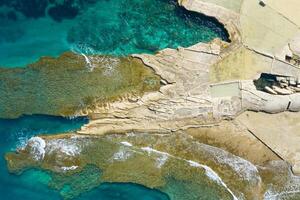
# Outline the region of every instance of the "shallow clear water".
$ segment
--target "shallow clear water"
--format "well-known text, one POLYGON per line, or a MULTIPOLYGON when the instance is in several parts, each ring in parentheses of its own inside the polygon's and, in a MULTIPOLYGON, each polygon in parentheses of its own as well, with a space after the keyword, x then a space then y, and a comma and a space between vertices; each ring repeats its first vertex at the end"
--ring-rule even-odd
POLYGON ((168 47, 173 48, 180 46, 189 46, 199 42, 207 42, 217 37, 227 40, 229 36, 222 25, 211 18, 206 17, 199 14, 189 12, 178 6, 175 0, 74 0, 67 1, 49 0, 34 1, 14 0, 0 0, 0 66, 22 66, 35 61, 41 56, 57 56, 65 51, 72 50, 78 52, 89 54, 95 54, 126 55, 134 53, 153 53, 158 50, 168 47))
MULTIPOLYGON (((31 169, 20 175, 9 174, 6 166, 6 162, 4 159, 4 154, 9 151, 13 150, 17 147, 23 146, 29 138, 37 134, 51 134, 65 132, 75 130, 79 128, 89 120, 85 118, 67 119, 65 118, 38 115, 34 116, 26 116, 12 120, 0 119, 0 152, 1 156, 0 161, 0 200, 17 200, 22 199, 41 200, 54 200, 61 199, 61 195, 56 190, 49 189, 48 184, 52 177, 47 172, 38 170, 31 169)), ((80 200, 89 199, 114 200, 114 199, 123 200, 133 200, 137 199, 142 200, 167 200, 169 199, 167 195, 159 191, 150 189, 136 184, 105 183, 94 189, 79 197, 80 200)))

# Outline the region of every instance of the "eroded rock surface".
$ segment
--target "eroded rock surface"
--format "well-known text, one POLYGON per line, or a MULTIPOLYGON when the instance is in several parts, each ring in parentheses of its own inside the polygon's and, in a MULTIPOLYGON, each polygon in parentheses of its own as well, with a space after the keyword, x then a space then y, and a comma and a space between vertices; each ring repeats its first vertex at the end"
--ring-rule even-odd
POLYGON ((280 11, 277 3, 275 8, 272 1, 264 6, 260 5, 258 1, 239 1, 183 0, 179 4, 190 10, 203 13, 216 18, 225 25, 230 34, 231 44, 217 40, 207 44, 200 43, 188 48, 180 48, 176 50, 168 49, 161 51, 155 55, 133 55, 142 59, 144 63, 160 75, 166 85, 162 87, 159 92, 149 93, 133 102, 122 102, 110 104, 109 109, 95 109, 90 115, 93 120, 78 133, 95 134, 101 134, 113 131, 121 132, 129 130, 140 130, 169 132, 192 127, 213 126, 223 119, 231 119, 247 110, 275 113, 286 111, 299 111, 299 93, 288 95, 274 95, 257 89, 252 81, 258 79, 262 73, 276 74, 293 77, 299 81, 300 70, 297 64, 297 50, 296 45, 298 41, 297 36, 299 29, 295 15, 284 16, 284 11, 280 11))
MULTIPOLYGON (((96 165, 104 171, 104 179, 108 181, 132 181, 152 187, 163 187, 168 180, 164 176, 165 171, 173 174, 180 180, 192 179, 196 181, 204 173, 189 167, 203 167, 197 159, 203 158, 209 166, 213 166, 226 180, 235 180, 234 184, 229 182, 229 187, 242 189, 246 199, 268 199, 297 194, 300 181, 292 175, 283 161, 279 161, 280 157, 291 163, 295 173, 299 173, 299 154, 297 133, 299 113, 281 112, 286 111, 299 111, 299 93, 288 95, 277 95, 259 90, 252 81, 259 78, 261 73, 278 74, 299 79, 297 39, 298 28, 295 10, 291 9, 292 14, 287 14, 286 10, 280 8, 285 2, 267 1, 265 7, 253 0, 238 1, 228 0, 181 0, 180 4, 189 10, 200 12, 216 18, 223 23, 230 33, 231 44, 217 40, 207 44, 200 43, 187 48, 166 49, 154 55, 132 55, 139 58, 161 78, 162 86, 158 91, 145 93, 143 96, 111 103, 106 107, 97 107, 86 111, 92 120, 73 136, 42 137, 46 141, 45 150, 50 146, 52 140, 62 140, 67 144, 80 134, 82 138, 90 138, 109 133, 127 132, 125 141, 123 135, 111 139, 118 141, 122 146, 109 142, 104 144, 93 138, 94 143, 75 159, 66 154, 63 149, 56 148, 51 155, 49 148, 46 154, 29 144, 17 153, 7 154, 6 158, 12 171, 18 172, 29 166, 46 169, 56 173, 66 170, 81 172, 87 163, 96 165), (198 143, 193 139, 220 147, 245 158, 256 164, 255 166, 245 160, 241 161, 227 152, 215 153, 216 148, 198 143), (132 135, 131 131, 154 133, 169 133, 165 136, 157 136, 151 133, 148 139, 142 134, 138 136, 132 135), (35 160, 34 157, 25 156, 33 152, 38 152, 48 158, 40 161, 35 160), (271 115, 264 113, 243 113, 248 110, 282 114, 271 115), (173 163, 173 156, 183 158, 183 164, 173 163), (142 167, 134 164, 143 162, 143 176, 136 175, 142 167), (235 174, 227 173, 228 166, 236 169, 235 174), (245 177, 249 179, 250 185, 244 185, 245 177), (243 172, 242 180, 234 178, 243 172), (182 134, 185 139, 180 141, 178 133, 182 134), (112 161, 107 166, 103 159, 112 161), (105 145, 109 146, 109 152, 104 150, 105 145), (195 138, 190 138, 185 134, 189 134, 195 138), (194 173, 199 175, 195 180, 194 173), (141 157, 148 154, 149 158, 141 157), (253 154, 248 152, 253 149, 253 154), (158 137, 166 137, 166 140, 158 137), (262 140, 263 144, 256 139, 262 140)), ((228 191, 223 195, 232 197, 228 191)), ((221 181, 216 176, 213 180, 221 181)), ((90 144, 85 140, 83 144, 90 144)))

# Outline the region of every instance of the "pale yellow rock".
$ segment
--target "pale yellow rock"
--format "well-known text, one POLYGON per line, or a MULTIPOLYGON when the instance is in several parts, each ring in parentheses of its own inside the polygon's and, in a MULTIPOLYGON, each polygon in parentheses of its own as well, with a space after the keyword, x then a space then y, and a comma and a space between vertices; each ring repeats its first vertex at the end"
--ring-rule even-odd
POLYGON ((283 16, 284 16, 294 23, 299 27, 300 27, 300 14, 299 10, 300 6, 300 1, 298 0, 268 0, 267 2, 267 6, 271 8, 283 16))
POLYGON ((276 114, 270 115, 265 113, 245 112, 237 118, 237 121, 240 121, 241 124, 245 126, 260 139, 281 157, 286 160, 290 162, 294 167, 294 172, 297 172, 299 175, 300 157, 300 113, 287 113, 287 112, 276 114))
POLYGON ((228 9, 238 13, 240 12, 241 5, 243 0, 201 0, 204 2, 211 3, 228 9))
POLYGON ((291 40, 289 45, 290 49, 292 52, 293 53, 300 57, 300 33, 298 34, 291 40))
POLYGON ((200 43, 189 48, 182 48, 178 50, 170 49, 166 49, 155 55, 132 55, 142 59, 145 64, 150 67, 165 80, 168 84, 162 87, 159 92, 149 93, 140 98, 135 102, 129 102, 123 101, 110 104, 109 108, 101 108, 95 109, 91 115, 93 120, 90 123, 83 127, 80 133, 93 134, 103 134, 109 132, 121 132, 134 130, 167 132, 194 127, 202 126, 203 124, 216 123, 212 116, 213 108, 209 91, 209 67, 219 60, 220 46, 221 42, 217 40, 209 44, 200 43))
POLYGON ((213 83, 232 80, 249 79, 253 79, 257 77, 260 73, 265 72, 270 72, 272 64, 272 59, 258 54, 245 48, 241 47, 230 54, 226 57, 219 61, 217 64, 213 65, 210 71, 210 79, 213 83))
POLYGON ((297 78, 300 74, 300 68, 285 61, 285 56, 298 51, 299 37, 298 16, 299 12, 296 8, 299 3, 293 0, 287 2, 283 0, 268 0, 265 7, 260 6, 258 0, 178 0, 179 4, 191 11, 200 12, 208 16, 212 16, 224 24, 230 35, 231 44, 216 40, 208 44, 199 43, 188 48, 170 49, 163 50, 154 55, 132 55, 142 59, 145 65, 151 68, 161 77, 164 84, 158 92, 149 93, 132 101, 123 101, 112 103, 108 107, 95 109, 90 115, 92 120, 78 132, 84 134, 103 134, 111 132, 126 132, 131 131, 168 133, 195 127, 215 126, 223 119, 233 119, 242 114, 237 120, 243 122, 237 126, 247 128, 257 135, 259 139, 266 143, 280 155, 294 165, 295 172, 299 171, 298 154, 300 141, 298 141, 300 126, 300 113, 284 113, 273 115, 262 113, 255 113, 248 116, 250 112, 242 113, 246 110, 261 111, 271 113, 279 113, 287 110, 294 111, 300 111, 300 93, 289 95, 275 95, 262 91, 257 90, 253 82, 262 73, 271 73, 289 76, 297 78), (280 8, 289 3, 293 4, 294 8, 280 8), (210 90, 212 83, 221 85, 210 90), (223 82, 234 81, 235 83, 223 84, 223 82))
POLYGON ((293 57, 293 53, 290 46, 291 42, 290 44, 288 44, 281 49, 277 52, 276 51, 275 57, 279 59, 280 60, 286 61, 284 60, 286 60, 286 56, 288 56, 292 58, 293 57))
POLYGON ((272 66, 271 73, 276 74, 278 74, 286 76, 290 76, 299 77, 300 68, 296 66, 294 66, 285 62, 280 61, 278 60, 274 60, 272 64, 272 66))
POLYGON ((244 45, 248 46, 250 48, 269 55, 273 55, 287 44, 289 40, 295 36, 298 30, 298 27, 284 16, 267 6, 263 7, 259 5, 259 1, 251 0, 245 0, 242 5, 240 22, 241 24, 241 31, 244 45))
POLYGON ((188 10, 198 12, 208 16, 214 17, 220 21, 222 23, 223 23, 229 32, 231 37, 231 39, 238 39, 235 35, 237 30, 236 29, 239 25, 239 14, 236 12, 219 5, 211 3, 206 2, 208 1, 194 0, 178 0, 179 4, 184 7, 188 10))

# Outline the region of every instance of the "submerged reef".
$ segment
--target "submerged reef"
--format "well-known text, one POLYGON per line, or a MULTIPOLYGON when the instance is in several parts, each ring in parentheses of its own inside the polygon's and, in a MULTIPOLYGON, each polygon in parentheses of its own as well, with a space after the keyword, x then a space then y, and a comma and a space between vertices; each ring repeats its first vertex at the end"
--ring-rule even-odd
POLYGON ((90 109, 94 109, 98 106, 104 106, 109 102, 132 96, 139 96, 146 92, 160 89, 160 79, 150 68, 146 68, 139 59, 129 57, 127 58, 123 57, 119 58, 107 56, 92 56, 88 57, 68 52, 63 54, 59 58, 46 57, 42 57, 39 61, 24 68, 0 69, 0 89, 1 93, 0 100, 0 118, 15 118, 24 114, 39 114, 68 116, 81 115, 86 115, 90 109))
POLYGON ((165 137, 148 134, 125 136, 127 135, 110 135, 97 137, 93 137, 68 134, 68 135, 34 137, 30 139, 25 147, 18 149, 17 153, 7 153, 6 158, 10 172, 18 174, 29 168, 34 168, 48 171, 51 175, 51 179, 48 184, 51 188, 58 190, 65 199, 71 199, 104 183, 110 182, 125 183, 135 183, 143 185, 147 187, 158 189, 169 195, 172 200, 179 200, 208 199, 232 199, 231 191, 226 186, 222 180, 213 170, 206 166, 200 164, 196 161, 191 161, 192 157, 192 152, 188 150, 184 138, 177 138, 173 136, 165 137), (187 155, 182 158, 177 155, 173 155, 159 150, 167 150, 171 153, 179 153, 182 149, 187 155), (173 149, 170 145, 170 139, 181 145, 173 149))
MULTIPOLYGON (((286 164, 282 161, 270 162, 261 166, 257 166, 244 159, 218 148, 200 143, 185 133, 179 132, 171 134, 161 134, 135 133, 131 132, 126 134, 113 134, 98 136, 92 136, 72 134, 65 134, 54 136, 37 136, 30 139, 27 144, 16 151, 7 153, 5 157, 7 161, 10 172, 20 174, 31 168, 46 171, 51 177, 48 183, 49 187, 59 191, 64 199, 73 199, 105 183, 134 183, 157 189, 167 194, 173 200, 218 199, 260 199, 288 191, 292 188, 297 189, 298 180, 290 175, 286 164)), ((280 196, 287 197, 297 197, 295 193, 287 193, 280 196)))
MULTIPOLYGON (((107 182, 118 183, 135 183, 159 190, 169 195, 172 200, 217 199, 299 199, 300 179, 292 174, 289 164, 276 158, 273 151, 270 158, 261 158, 259 164, 255 164, 224 150, 201 143, 199 137, 209 144, 222 143, 224 149, 239 150, 233 145, 247 147, 247 143, 234 143, 225 139, 237 140, 238 130, 254 137, 259 131, 251 131, 251 125, 244 123, 243 118, 229 121, 234 127, 228 136, 221 138, 218 130, 213 134, 220 136, 215 142, 211 133, 206 128, 201 135, 196 130, 189 133, 195 137, 186 134, 189 127, 215 127, 220 125, 217 120, 232 119, 242 112, 244 108, 250 109, 253 104, 256 111, 263 111, 264 106, 270 108, 264 99, 267 95, 271 101, 277 97, 279 102, 283 102, 280 95, 275 97, 256 90, 253 84, 253 76, 263 72, 261 64, 275 71, 283 71, 293 74, 300 74, 290 64, 283 62, 286 55, 277 57, 274 47, 282 48, 281 44, 273 43, 282 39, 284 43, 293 36, 283 33, 278 40, 277 29, 266 27, 260 28, 253 20, 260 16, 263 21, 286 18, 277 11, 271 15, 265 15, 270 11, 262 9, 257 1, 239 1, 235 4, 226 4, 236 8, 230 12, 219 5, 203 4, 202 1, 183 0, 179 2, 192 10, 220 17, 226 26, 237 31, 230 35, 236 37, 232 44, 228 46, 219 40, 208 44, 198 44, 188 48, 180 48, 176 50, 167 49, 155 55, 139 55, 147 65, 151 67, 163 78, 163 83, 171 83, 147 99, 125 102, 129 104, 110 104, 111 108, 96 114, 89 125, 84 126, 81 131, 73 134, 68 133, 54 136, 39 135, 29 139, 27 144, 12 152, 7 153, 5 157, 11 173, 21 174, 29 168, 49 173, 50 177, 46 184, 60 193, 63 198, 68 199, 75 198, 107 182), (235 92, 224 92, 226 88, 217 89, 218 96, 209 91, 212 82, 228 81, 233 79, 244 80, 236 83, 230 89, 235 92), (217 119, 216 124, 206 123, 211 119, 217 119), (125 132, 126 134, 107 134, 125 132), (138 134, 131 130, 143 132, 138 134), (166 134, 155 134, 162 131, 166 134), (273 55, 271 59, 266 53, 273 55), (275 35, 272 40, 266 40, 275 35), (225 69, 221 73, 219 68, 225 69), (265 40, 256 40, 261 37, 265 40), (289 66, 292 70, 287 70, 289 66)), ((57 58, 41 64, 47 68, 40 74, 40 66, 34 64, 24 70, 13 69, 18 75, 10 76, 4 73, 2 79, 9 78, 9 84, 1 83, 2 88, 14 86, 13 91, 22 91, 23 79, 18 77, 35 75, 30 82, 36 82, 36 91, 27 90, 30 97, 22 101, 35 100, 28 103, 28 107, 33 105, 38 107, 35 111, 45 108, 41 101, 48 105, 49 96, 53 102, 60 101, 60 96, 51 97, 58 90, 69 98, 63 100, 68 102, 72 96, 88 91, 90 87, 101 87, 97 93, 100 97, 91 96, 96 91, 87 95, 88 100, 81 100, 75 99, 67 110, 59 110, 64 115, 86 114, 100 106, 115 99, 127 97, 129 89, 135 95, 139 92, 158 90, 160 80, 149 68, 147 73, 141 68, 133 73, 131 64, 114 66, 112 57, 77 55, 71 54, 69 61, 74 68, 80 59, 85 69, 73 74, 73 70, 64 65, 59 75, 55 74, 57 58), (56 84, 55 90, 49 90, 47 94, 41 97, 39 91, 45 91, 42 86, 51 87, 56 84), (53 77, 45 86, 42 77, 53 77), (86 77, 82 80, 87 86, 81 89, 82 81, 79 77, 86 77), (116 68, 123 73, 112 74, 116 68), (135 83, 131 78, 136 76, 139 82, 135 83), (130 65, 129 69, 122 71, 122 67, 130 65), (102 75, 94 77, 89 74, 98 73, 102 75), (130 74, 129 78, 123 78, 123 74, 130 74), (100 84, 89 81, 99 79, 100 84), (65 86, 65 80, 72 84, 65 86), (64 75, 64 79, 55 79, 64 75), (30 68, 30 75, 25 74, 30 68), (54 68, 55 72, 47 73, 54 68), (39 104, 33 103, 38 99, 39 104), (108 65, 104 64, 108 58, 108 65)), ((273 120, 269 124, 277 124, 266 128, 264 123, 254 123, 256 128, 262 127, 263 132, 272 133, 271 141, 278 138, 284 153, 295 154, 295 149, 289 150, 293 143, 281 141, 286 137, 274 137, 277 129, 281 131, 280 124, 273 120)), ((86 34, 74 31, 74 38, 69 37, 69 43, 79 44, 86 34)), ((135 41, 138 47, 155 51, 151 44, 142 39, 141 46, 135 41)), ((88 41, 81 48, 87 47, 88 51, 77 51, 83 53, 89 53, 89 49, 98 45, 88 41)), ((117 58, 118 62, 142 62, 133 58, 117 58)), ((57 111, 59 107, 55 103, 46 109, 50 112, 57 111)), ((118 52, 118 44, 113 42, 108 45, 118 52)), ((293 130, 283 124, 285 135, 293 130)), ((238 155, 250 158, 246 151, 238 152, 238 155)), ((263 157, 268 155, 259 151, 254 157, 263 157)), ((13 94, 17 97, 11 100, 20 100, 23 95, 13 94)), ((250 142, 245 138, 248 143, 259 143, 256 138, 250 142)), ((102 31, 107 35, 106 42, 110 39, 109 32, 102 31)), ((270 24, 280 27, 281 22, 270 24)), ((284 106, 284 112, 291 102, 284 106)), ((125 38, 124 43, 132 40, 125 38)), ((246 122, 250 122, 248 113, 246 122)), ((232 127, 220 130, 224 132, 232 127)), ((276 106, 282 104, 275 102, 276 106)), ((289 31, 294 35, 295 31, 289 31)), ((4 102, 16 102, 9 100, 4 102)))

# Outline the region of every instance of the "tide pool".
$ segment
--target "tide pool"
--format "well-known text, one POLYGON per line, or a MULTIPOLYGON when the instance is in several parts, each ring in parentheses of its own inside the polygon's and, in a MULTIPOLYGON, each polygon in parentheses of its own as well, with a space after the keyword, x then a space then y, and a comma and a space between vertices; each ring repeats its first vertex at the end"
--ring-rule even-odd
POLYGON ((69 1, 47 0, 36 1, 32 0, 28 1, 20 0, 1 0, 0 5, 0 66, 9 67, 23 66, 36 61, 42 56, 57 56, 66 51, 72 50, 78 53, 93 54, 101 54, 118 56, 136 53, 152 53, 165 48, 176 48, 180 46, 186 47, 199 42, 207 42, 218 37, 224 40, 228 40, 228 34, 224 27, 214 19, 195 13, 186 11, 185 9, 178 6, 175 0, 73 0, 69 1))

